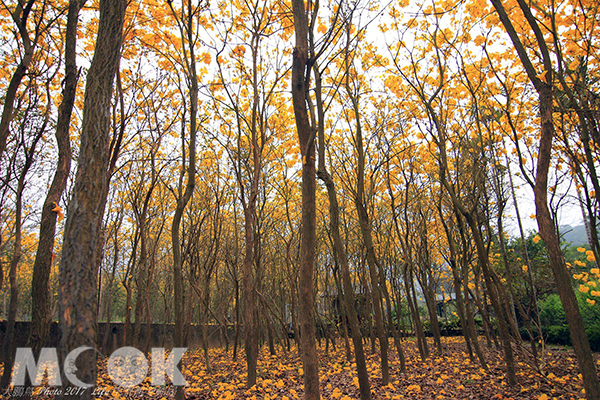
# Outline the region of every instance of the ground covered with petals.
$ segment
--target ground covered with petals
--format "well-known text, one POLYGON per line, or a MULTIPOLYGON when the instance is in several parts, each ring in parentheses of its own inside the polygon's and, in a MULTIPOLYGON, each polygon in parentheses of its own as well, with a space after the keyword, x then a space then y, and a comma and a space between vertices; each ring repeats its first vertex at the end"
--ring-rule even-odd
MULTIPOLYGON (((575 358, 571 350, 562 348, 547 348, 543 351, 539 371, 531 365, 532 359, 526 347, 520 350, 517 346, 517 386, 509 387, 505 379, 501 352, 483 345, 489 368, 486 372, 478 363, 470 362, 462 337, 443 339, 443 355, 432 354, 428 360, 421 361, 414 339, 404 340, 403 345, 407 360, 407 373, 400 373, 400 364, 394 348, 390 347, 390 385, 381 386, 379 355, 367 353, 373 399, 533 399, 537 400, 560 399, 581 399, 585 397, 575 358)), ((276 355, 271 355, 266 347, 261 350, 257 384, 249 389, 245 388, 246 372, 243 352, 238 352, 237 359, 233 359, 231 350, 213 349, 209 351, 212 372, 207 371, 204 354, 199 350, 187 350, 183 360, 183 373, 188 383, 185 390, 187 399, 278 399, 287 400, 303 398, 302 367, 295 347, 288 351, 278 348, 276 355)), ((347 361, 343 341, 338 340, 335 349, 331 347, 327 353, 323 345, 319 351, 320 374, 322 398, 346 400, 358 398, 358 382, 354 364, 347 361)), ((170 386, 151 386, 149 378, 135 388, 126 389, 116 386, 107 375, 104 361, 100 366, 99 382, 95 391, 98 399, 169 399, 174 397, 174 388, 170 386)), ((37 398, 52 398, 39 390, 37 398)))

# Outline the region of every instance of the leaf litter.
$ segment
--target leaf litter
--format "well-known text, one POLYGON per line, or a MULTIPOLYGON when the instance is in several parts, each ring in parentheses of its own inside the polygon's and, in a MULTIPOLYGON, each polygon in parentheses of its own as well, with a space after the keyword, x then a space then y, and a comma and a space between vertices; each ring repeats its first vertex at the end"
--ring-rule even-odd
MULTIPOLYGON (((501 351, 487 346, 481 341, 488 369, 484 369, 477 363, 470 360, 462 337, 445 337, 443 341, 443 351, 441 355, 434 354, 434 347, 430 341, 431 356, 426 361, 421 361, 414 338, 403 340, 403 348, 406 358, 406 373, 400 372, 400 363, 394 347, 390 347, 390 384, 382 386, 379 355, 370 353, 366 345, 367 364, 373 399, 468 399, 517 400, 584 399, 585 395, 575 356, 571 349, 556 347, 545 347, 540 358, 539 368, 534 367, 527 343, 521 347, 515 346, 517 385, 509 388, 504 373, 504 364, 501 351)), ((236 359, 222 348, 209 349, 211 372, 207 371, 204 354, 200 349, 187 351, 182 362, 182 371, 188 383, 185 389, 186 399, 229 400, 245 399, 272 400, 277 399, 286 400, 303 399, 302 366, 295 346, 289 352, 279 346, 276 355, 270 355, 266 346, 261 349, 257 370, 257 384, 250 388, 246 388, 246 367, 243 351, 238 351, 236 359)), ((319 347, 319 371, 322 399, 350 400, 359 398, 358 380, 354 363, 347 360, 343 341, 339 340, 326 352, 324 346, 319 347)), ((175 388, 168 384, 164 386, 152 386, 150 377, 134 388, 121 388, 109 379, 106 369, 106 360, 100 360, 99 365, 98 385, 94 389, 97 399, 141 399, 164 400, 174 398, 175 388)), ((42 387, 37 387, 33 397, 39 399, 52 399, 50 392, 42 387)), ((595 355, 596 364, 600 367, 599 357, 595 355)))

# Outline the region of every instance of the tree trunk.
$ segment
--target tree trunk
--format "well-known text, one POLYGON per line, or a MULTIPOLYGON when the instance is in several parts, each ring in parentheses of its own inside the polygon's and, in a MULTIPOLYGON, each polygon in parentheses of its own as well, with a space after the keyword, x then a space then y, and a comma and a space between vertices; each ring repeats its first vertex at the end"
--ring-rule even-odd
POLYGON ((587 399, 600 399, 600 383, 587 336, 584 327, 583 321, 571 283, 571 279, 560 246, 559 238, 556 232, 556 225, 549 210, 547 197, 548 185, 548 175, 552 152, 552 145, 554 133, 553 110, 553 72, 552 63, 543 34, 527 3, 521 0, 517 1, 536 38, 544 65, 544 81, 539 77, 501 1, 497 0, 490 0, 497 12, 500 20, 509 35, 517 53, 529 78, 537 90, 539 97, 541 130, 540 134, 534 191, 537 221, 540 235, 547 247, 550 263, 567 320, 574 349, 582 376, 587 399))
POLYGON ((413 321, 415 332, 417 339, 418 348, 422 362, 425 361, 429 356, 429 349, 418 310, 417 298, 415 293, 413 273, 412 272, 412 266, 405 264, 403 272, 406 292, 409 307, 413 321))
MULTIPOLYGON (((113 262, 108 285, 107 292, 104 297, 104 309, 105 321, 107 328, 104 333, 104 336, 102 340, 102 350, 104 354, 108 354, 112 352, 107 349, 108 339, 112 334, 110 327, 111 326, 112 312, 112 305, 113 287, 115 280, 116 271, 118 266, 118 259, 119 251, 118 238, 119 228, 121 225, 123 215, 122 212, 115 227, 113 253, 113 262)), ((112 345, 113 347, 117 344, 113 342, 112 345)))
POLYGON ((292 8, 295 31, 295 47, 293 52, 292 73, 292 98, 298 137, 302 156, 302 182, 301 187, 302 201, 301 237, 299 275, 299 301, 300 349, 304 372, 303 378, 304 382, 305 400, 316 400, 320 399, 318 368, 318 360, 315 341, 315 330, 313 277, 316 261, 316 184, 315 149, 314 144, 315 134, 309 122, 307 97, 309 89, 311 67, 308 52, 308 19, 304 0, 292 0, 292 8))
POLYGON ((382 290, 385 301, 387 313, 388 323, 390 330, 391 330, 394 342, 398 355, 400 363, 400 372, 406 372, 406 361, 399 334, 398 330, 393 321, 392 315, 391 300, 389 292, 384 282, 384 273, 381 268, 379 271, 379 277, 382 284, 382 290))
MULTIPOLYGON (((82 125, 80 152, 72 199, 69 203, 60 264, 60 322, 62 331, 61 348, 65 354, 80 346, 96 347, 97 321, 97 307, 96 294, 98 266, 93 264, 100 244, 100 231, 108 190, 109 175, 108 171, 110 159, 109 149, 110 139, 110 103, 112 95, 113 81, 119 65, 121 43, 126 1, 122 0, 100 0, 100 17, 95 51, 87 77, 82 125)), ((94 386, 96 382, 96 353, 87 351, 78 357, 79 380, 94 386)), ((91 398, 91 391, 87 390, 81 398, 87 399, 91 398)))
POLYGON ((242 278, 244 297, 244 333, 245 349, 247 369, 247 379, 246 386, 249 388, 256 384, 257 376, 258 347, 258 329, 255 278, 253 273, 254 259, 255 225, 254 221, 255 211, 255 204, 256 196, 244 207, 245 253, 242 278))
POLYGON ((24 50, 23 55, 11 78, 4 97, 4 102, 0 119, 0 159, 6 148, 10 124, 14 114, 14 104, 21 81, 25 76, 33 58, 35 48, 37 43, 38 34, 32 42, 27 31, 28 20, 28 16, 32 14, 30 11, 35 0, 28 0, 26 4, 20 1, 13 12, 20 22, 17 28, 21 37, 24 50))
MULTIPOLYGON (((376 258, 372 237, 370 224, 365 205, 358 197, 355 200, 358 213, 362 236, 367 252, 367 261, 371 285, 372 303, 374 312, 376 333, 379 341, 381 357, 382 385, 386 386, 389 382, 388 343, 388 336, 383 317, 382 306, 382 299, 378 274, 379 264, 376 258)), ((362 139, 360 145, 362 150, 362 139)))
POLYGON ((6 324, 6 329, 2 351, 3 355, 2 359, 4 364, 3 373, 0 383, 0 389, 9 389, 10 379, 15 359, 15 329, 18 299, 18 292, 17 271, 22 252, 22 200, 25 178, 28 166, 21 171, 16 192, 15 231, 14 244, 12 258, 9 267, 8 277, 10 288, 10 298, 9 309, 6 324))
POLYGON ((573 347, 583 379, 586 396, 589 400, 600 398, 600 385, 596 368, 583 321, 571 283, 571 277, 568 271, 560 246, 560 241, 555 228, 555 223, 549 211, 547 196, 548 171, 551 158, 552 144, 554 129, 552 119, 552 103, 553 97, 551 85, 544 83, 540 94, 541 134, 538 153, 538 161, 536 173, 536 181, 534 190, 537 221, 540 235, 546 245, 550 262, 569 327, 573 347))
POLYGON ((330 228, 333 244, 334 256, 341 273, 341 286, 338 277, 334 276, 338 293, 340 304, 343 328, 343 332, 346 349, 347 358, 350 357, 350 347, 348 341, 348 331, 347 320, 350 326, 350 332, 354 348, 355 359, 361 400, 367 400, 371 398, 371 394, 360 326, 355 307, 355 297, 352 285, 347 253, 340 234, 340 215, 335 184, 326 167, 325 160, 325 117, 322 97, 321 82, 321 76, 316 63, 313 69, 315 76, 315 92, 318 118, 319 164, 318 176, 326 186, 329 199, 330 228), (343 288, 343 297, 340 296, 343 288))
MULTIPOLYGON (((147 289, 150 283, 147 278, 148 262, 148 247, 147 243, 148 235, 146 223, 146 213, 147 207, 145 206, 142 212, 138 217, 139 230, 140 234, 140 252, 138 260, 138 264, 135 275, 136 289, 137 294, 134 314, 133 339, 132 343, 134 347, 139 347, 141 335, 141 326, 144 315, 147 289)), ((152 190, 150 190, 146 198, 149 199, 152 190)))
POLYGON ((131 272, 137 260, 137 248, 139 240, 139 229, 136 228, 131 256, 127 267, 125 276, 122 281, 122 284, 126 291, 125 313, 125 317, 122 342, 124 346, 133 346, 133 333, 131 320, 132 308, 132 285, 133 273, 131 272))
MULTIPOLYGON (((354 348, 355 359, 359 384, 360 396, 361 400, 366 400, 371 398, 371 393, 359 322, 354 305, 354 290, 352 286, 349 266, 346 251, 341 238, 339 227, 339 208, 334 183, 330 175, 325 169, 323 164, 319 171, 319 178, 323 180, 327 188, 329 199, 330 229, 333 237, 334 247, 334 253, 338 261, 341 271, 345 316, 347 317, 350 325, 350 332, 354 348)), ((345 325, 346 321, 341 321, 345 325)))
POLYGON ((382 307, 383 306, 378 273, 379 265, 373 242, 370 219, 368 213, 365 198, 365 158, 363 144, 362 127, 360 117, 360 111, 358 95, 354 95, 351 90, 349 82, 349 74, 346 77, 346 89, 351 100, 356 119, 355 136, 355 146, 358 154, 357 161, 357 187, 354 197, 354 201, 358 216, 361 235, 366 251, 367 261, 371 285, 372 302, 374 311, 376 331, 380 347, 381 359, 382 385, 386 386, 389 382, 388 341, 388 332, 385 326, 382 307))
POLYGON ((435 293, 432 288, 429 281, 430 277, 425 277, 427 278, 423 278, 424 281, 421 287, 423 291, 423 295, 425 300, 429 318, 431 331, 432 334, 437 355, 442 355, 441 333, 438 320, 437 311, 437 306, 436 302, 435 293))
POLYGON ((235 282, 235 317, 236 315, 235 323, 234 344, 233 342, 232 359, 235 361, 237 358, 237 353, 239 338, 240 324, 241 320, 240 315, 240 303, 239 288, 239 284, 237 280, 235 282))
MULTIPOLYGON (((349 339, 348 320, 346 308, 345 296, 343 296, 343 292, 342 287, 338 273, 339 269, 336 271, 334 271, 334 280, 336 284, 336 290, 338 294, 337 298, 338 304, 339 319, 338 323, 338 332, 341 333, 344 343, 345 353, 346 357, 346 361, 351 362, 352 358, 350 344, 349 339), (339 332, 340 326, 341 328, 341 332, 339 332)), ((360 339, 360 335, 358 335, 359 341, 360 339)), ((360 328, 357 326, 358 330, 360 328)), ((362 340, 361 343, 362 346, 362 340)))
POLYGON ((38 246, 33 267, 32 286, 31 292, 32 300, 31 328, 27 346, 32 348, 33 354, 37 356, 42 347, 46 344, 52 317, 50 306, 49 279, 53 255, 56 225, 58 214, 54 209, 59 203, 66 185, 69 174, 71 162, 71 151, 69 135, 70 121, 76 93, 77 79, 76 54, 77 24, 80 7, 80 0, 70 0, 65 37, 65 76, 63 83, 62 99, 58 111, 58 116, 55 134, 58 146, 58 158, 56 170, 42 209, 38 246))
MULTIPOLYGON (((193 26, 191 5, 188 1, 190 18, 181 20, 173 8, 172 2, 167 2, 177 21, 181 39, 183 54, 186 58, 185 62, 187 75, 186 79, 190 108, 190 115, 189 128, 182 121, 181 134, 181 140, 183 163, 184 167, 181 171, 177 196, 177 202, 171 227, 171 242, 173 257, 173 302, 175 322, 174 331, 174 343, 176 347, 183 347, 185 343, 185 325, 187 313, 185 309, 186 301, 183 274, 183 258, 181 252, 180 230, 184 212, 188 203, 192 197, 196 182, 196 149, 198 102, 198 92, 199 86, 196 65, 194 44, 195 40, 193 26), (189 141, 187 147, 188 157, 185 161, 186 145, 186 129, 189 129, 189 141), (183 173, 187 174, 187 179, 184 191, 183 184, 183 173)), ((182 388, 178 385, 175 398, 179 400, 185 398, 182 388)))
POLYGON ((479 262, 482 270, 485 283, 492 306, 496 315, 502 347, 504 352, 508 384, 512 386, 516 384, 516 376, 514 362, 514 357, 512 349, 509 328, 507 322, 509 318, 505 313, 505 309, 501 305, 497 289, 492 279, 492 274, 491 267, 488 263, 489 258, 477 226, 471 214, 465 216, 473 234, 477 250, 479 262))

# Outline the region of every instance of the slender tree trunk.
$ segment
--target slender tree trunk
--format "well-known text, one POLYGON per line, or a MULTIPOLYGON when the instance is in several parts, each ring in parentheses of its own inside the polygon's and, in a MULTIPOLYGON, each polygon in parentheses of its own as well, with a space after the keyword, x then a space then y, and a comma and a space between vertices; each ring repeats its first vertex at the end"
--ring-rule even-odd
POLYGON ((271 356, 276 356, 275 344, 274 343, 273 325, 271 319, 267 316, 269 315, 265 315, 265 323, 267 331, 267 341, 269 349, 269 351, 271 356))
MULTIPOLYGON (((359 322, 354 305, 354 290, 352 286, 349 266, 346 251, 341 238, 339 227, 339 208, 334 183, 331 177, 325 169, 323 165, 319 172, 319 178, 323 180, 328 190, 329 201, 330 227, 333 238, 334 246, 334 251, 340 267, 342 280, 344 308, 350 327, 350 331, 354 348, 355 359, 359 384, 360 396, 361 400, 366 400, 371 398, 370 387, 359 322)), ((341 322, 345 325, 345 320, 341 322)))
POLYGON ((242 278, 244 295, 244 336, 247 371, 247 389, 256 384, 257 376, 257 367, 259 346, 258 341, 258 335, 259 337, 256 304, 256 298, 255 275, 253 274, 254 260, 255 224, 254 220, 255 214, 255 203, 256 197, 254 196, 244 208, 245 249, 245 253, 242 278))
POLYGON ((476 246, 480 265, 481 266, 486 287, 493 308, 496 315, 502 347, 504 352, 507 378, 509 385, 516 385, 516 376, 514 362, 514 357, 511 342, 508 324, 507 323, 508 317, 505 313, 505 309, 501 305, 498 292, 492 280, 492 274, 488 261, 488 255, 475 222, 471 214, 467 214, 465 217, 472 231, 476 246))
POLYGON ((379 265, 375 253, 372 237, 370 223, 364 203, 357 198, 356 201, 363 240, 367 251, 367 261, 371 285, 372 303, 374 312, 376 333, 379 341, 381 357, 382 383, 385 387, 389 382, 388 343, 388 338, 387 331, 383 317, 382 306, 382 299, 378 274, 379 265))
POLYGON ((210 286, 209 277, 207 277, 207 281, 204 286, 205 298, 201 302, 201 311, 202 319, 201 323, 202 335, 202 345, 206 369, 208 373, 212 373, 213 371, 210 361, 208 340, 209 314, 209 306, 210 302, 209 293, 210 286))
POLYGON ((121 212, 118 222, 115 227, 113 254, 113 263, 108 284, 107 292, 104 297, 104 312, 107 329, 105 330, 102 342, 102 350, 104 354, 108 354, 110 352, 107 348, 108 343, 108 339, 112 334, 110 327, 111 326, 112 310, 112 302, 113 288, 119 257, 119 251, 118 238, 119 228, 121 224, 123 214, 121 212))
POLYGON ((50 309, 49 279, 53 255, 56 225, 58 214, 56 209, 66 185, 69 174, 71 161, 71 151, 69 133, 71 115, 75 100, 77 81, 76 52, 77 24, 80 7, 80 0, 71 0, 69 4, 65 37, 65 76, 63 83, 62 99, 58 111, 58 116, 55 134, 58 146, 58 158, 56 170, 42 209, 39 238, 33 270, 31 295, 32 301, 31 329, 27 345, 32 348, 33 354, 37 356, 42 347, 46 344, 52 316, 50 309))
POLYGON ((547 194, 548 190, 548 175, 552 153, 552 145, 554 133, 553 110, 553 72, 552 61, 542 32, 528 4, 521 0, 517 1, 536 38, 544 65, 544 80, 539 77, 503 5, 501 0, 490 0, 496 10, 500 19, 511 39, 519 57, 528 76, 538 92, 540 108, 539 112, 541 124, 534 191, 537 221, 540 235, 546 246, 557 287, 566 316, 574 349, 582 376, 587 399, 600 399, 600 383, 587 336, 584 327, 583 321, 571 283, 571 279, 560 246, 559 238, 556 232, 556 225, 549 210, 547 194))
POLYGON ((358 156, 357 159, 357 188, 354 197, 355 206, 357 210, 361 235, 366 251, 368 267, 371 285, 372 301, 375 319, 376 332, 380 346, 381 360, 382 382, 384 386, 389 383, 388 340, 388 335, 383 316, 381 292, 379 282, 378 269, 380 268, 373 242, 370 219, 368 213, 365 198, 365 157, 363 145, 362 127, 360 117, 360 109, 357 96, 353 95, 348 81, 349 75, 346 76, 346 89, 351 99, 354 112, 356 117, 355 138, 355 144, 358 156))
POLYGON ((417 338, 418 346, 421 358, 424 362, 430 355, 429 346, 423 328, 423 326, 419 312, 412 268, 414 267, 406 265, 404 274, 407 297, 412 316, 417 338))
MULTIPOLYGON (((143 350, 146 353, 150 351, 151 329, 152 321, 152 317, 150 305, 150 298, 149 294, 153 281, 153 275, 156 261, 155 258, 156 249, 155 247, 151 260, 151 264, 148 273, 148 284, 145 290, 144 302, 146 322, 146 338, 143 350)), ((157 244, 154 245, 157 246, 157 244)))
MULTIPOLYGON (((144 311, 144 293, 148 283, 146 282, 147 270, 147 260, 148 256, 147 251, 147 228, 144 219, 140 224, 139 228, 140 234, 140 254, 138 260, 138 264, 135 275, 136 290, 137 294, 134 314, 133 339, 132 343, 134 347, 138 347, 140 342, 141 327, 144 311)), ((145 215, 141 217, 145 219, 145 215)))
POLYGON ((134 240, 132 253, 127 267, 125 276, 122 281, 122 284, 126 290, 125 317, 122 342, 125 346, 133 346, 133 333, 131 317, 132 313, 132 285, 133 273, 131 272, 137 260, 137 248, 139 240, 139 229, 136 228, 134 235, 134 240))
POLYGON ((292 8, 295 31, 295 47, 293 52, 292 73, 292 98, 298 136, 302 158, 302 182, 301 187, 302 201, 301 237, 299 275, 299 303, 300 347, 301 357, 304 369, 304 379, 305 400, 316 400, 320 399, 318 368, 318 360, 315 341, 314 292, 314 285, 313 278, 316 261, 316 182, 315 149, 314 142, 316 133, 312 128, 309 121, 307 100, 310 83, 311 61, 308 54, 308 18, 304 0, 292 0, 292 8))
POLYGON ((6 322, 6 331, 4 337, 4 342, 2 348, 4 368, 0 383, 0 389, 8 389, 11 375, 15 359, 15 329, 19 289, 18 291, 17 272, 22 252, 22 200, 25 178, 27 167, 21 171, 16 192, 15 229, 15 234, 12 258, 9 265, 8 279, 10 287, 10 300, 8 314, 6 322))
MULTIPOLYGON (((368 328, 368 339, 370 342, 371 347, 370 351, 372 355, 376 353, 376 342, 377 344, 376 330, 374 327, 373 317, 372 316, 373 312, 372 303, 372 298, 370 288, 366 282, 363 285, 365 296, 365 309, 368 328)), ((367 339, 365 337, 365 342, 367 339)))
POLYGON ((319 164, 318 176, 326 186, 329 199, 329 223, 333 243, 334 255, 341 274, 341 286, 338 278, 335 277, 338 296, 340 303, 344 336, 347 357, 350 357, 350 347, 348 341, 348 329, 346 318, 350 326, 350 332, 354 348, 355 359, 359 384, 360 396, 361 400, 367 400, 371 398, 371 393, 359 321, 354 304, 355 300, 354 290, 352 286, 347 254, 340 234, 340 215, 335 184, 326 167, 325 160, 325 130, 324 121, 325 117, 321 89, 321 76, 316 64, 313 69, 315 76, 315 92, 318 118, 319 164), (340 296, 343 288, 343 297, 340 296))
MULTIPOLYGON (((4 281, 4 266, 2 261, 0 258, 0 287, 3 287, 4 281)), ((0 249, 4 248, 3 247, 2 242, 2 235, 0 235, 0 249)), ((4 359, 3 358, 0 350, 0 359, 4 359)))
MULTIPOLYGON (((429 318, 431 330, 437 355, 442 355, 441 333, 438 320, 437 311, 437 307, 436 302, 435 295, 429 282, 425 281, 424 284, 425 287, 421 286, 423 291, 424 298, 425 300, 429 318)), ((429 277, 424 279, 430 280, 429 277)))
POLYGON ((6 148, 10 124, 14 114, 14 103, 17 96, 18 89, 32 61, 37 42, 38 34, 32 43, 27 30, 28 17, 35 0, 29 0, 26 2, 19 2, 13 13, 20 22, 16 27, 23 42, 24 51, 21 60, 12 75, 4 97, 4 102, 0 119, 0 160, 6 148))
MULTIPOLYGON (((348 320, 345 300, 345 296, 343 296, 343 292, 341 283, 337 272, 334 272, 334 280, 336 284, 336 289, 338 294, 337 298, 338 306, 339 318, 339 322, 338 326, 341 327, 341 334, 344 341, 344 344, 346 359, 349 363, 352 359, 351 350, 349 339, 348 320)), ((360 335, 358 335, 359 341, 360 339, 360 335)), ((361 343, 362 346, 362 340, 361 343)))
POLYGON ((552 105, 553 97, 551 85, 544 83, 540 92, 541 135, 538 153, 538 161, 536 173, 536 182, 534 190, 537 221, 540 235, 546 245, 551 266, 568 323, 572 342, 584 383, 587 399, 600 399, 600 385, 597 372, 583 321, 571 283, 571 279, 560 246, 560 241, 555 228, 555 224, 548 207, 547 192, 548 173, 551 156, 554 129, 552 119, 552 105))
POLYGON ((468 287, 468 282, 466 286, 463 284, 466 292, 465 297, 470 297, 474 300, 475 305, 481 316, 485 337, 489 348, 500 348, 497 336, 497 332, 492 325, 487 305, 487 297, 484 292, 484 299, 481 298, 480 288, 476 282, 480 280, 476 277, 475 289, 472 292, 468 287))
POLYGON ((234 340, 232 354, 232 359, 235 360, 237 359, 237 353, 239 337, 240 325, 240 303, 239 288, 239 284, 237 280, 235 282, 235 298, 236 302, 235 307, 235 327, 234 340))
POLYGON ((383 277, 384 273, 382 269, 380 269, 379 272, 380 281, 382 282, 382 291, 384 296, 386 307, 387 312, 388 324, 392 333, 394 344, 396 348, 400 362, 400 372, 406 372, 406 361, 399 334, 398 330, 393 321, 390 295, 386 285, 383 282, 383 277))
MULTIPOLYGON (((181 241, 180 237, 181 225, 185 209, 193 194, 196 183, 196 149, 198 102, 198 92, 199 86, 196 65, 194 44, 195 40, 193 27, 191 2, 187 2, 190 18, 180 19, 174 9, 172 3, 168 2, 170 8, 177 21, 182 42, 182 49, 185 59, 190 110, 190 116, 189 127, 181 126, 181 142, 184 167, 181 173, 177 196, 177 202, 171 227, 171 241, 173 257, 173 302, 175 322, 174 331, 174 343, 176 347, 183 347, 185 343, 185 327, 187 315, 185 289, 183 273, 183 257, 181 253, 181 241), (187 179, 184 190, 182 186, 184 172, 186 173, 187 179), (189 128, 188 145, 186 146, 185 135, 189 128), (187 160, 185 159, 186 147, 187 147, 187 160)), ((185 397, 182 389, 178 385, 175 398, 179 400, 185 397)))

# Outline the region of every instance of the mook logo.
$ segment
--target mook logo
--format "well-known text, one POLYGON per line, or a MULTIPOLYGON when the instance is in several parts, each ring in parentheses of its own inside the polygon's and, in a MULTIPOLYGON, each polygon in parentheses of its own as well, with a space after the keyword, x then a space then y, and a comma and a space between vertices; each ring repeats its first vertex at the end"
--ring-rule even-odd
MULTIPOLYGON (((187 348, 173 348, 167 357, 164 348, 151 348, 150 366, 144 353, 133 347, 121 347, 113 352, 108 359, 107 368, 108 375, 115 385, 125 388, 132 388, 143 382, 148 375, 149 368, 151 375, 151 385, 156 386, 164 386, 167 375, 174 386, 185 386, 187 382, 177 367, 187 348)), ((43 348, 40 353, 37 364, 31 348, 17 348, 11 386, 15 387, 24 386, 27 373, 33 386, 40 386, 46 373, 49 386, 62 386, 62 382, 59 363, 56 348, 43 348)), ((93 384, 82 382, 76 375, 76 359, 81 353, 95 349, 91 347, 82 346, 71 351, 65 358, 63 365, 64 377, 77 388, 86 389, 93 387, 93 384)))

